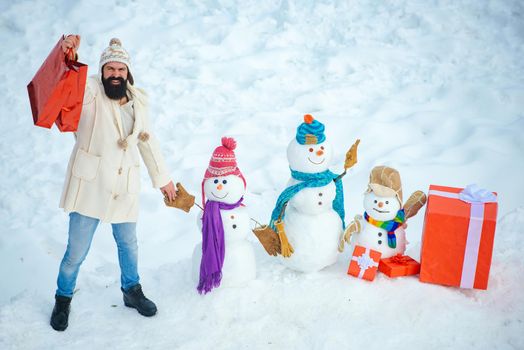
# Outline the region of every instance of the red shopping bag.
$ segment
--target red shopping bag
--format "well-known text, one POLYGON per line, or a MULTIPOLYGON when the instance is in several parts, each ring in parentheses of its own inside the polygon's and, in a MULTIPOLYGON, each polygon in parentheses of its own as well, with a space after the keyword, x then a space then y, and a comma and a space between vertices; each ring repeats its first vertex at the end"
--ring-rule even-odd
POLYGON ((62 37, 55 46, 35 75, 27 87, 32 111, 34 124, 42 127, 51 128, 52 124, 56 123, 60 131, 76 131, 80 116, 87 75, 87 65, 70 59, 66 58, 61 47, 62 37))
POLYGON ((65 87, 66 85, 65 91, 69 91, 66 99, 55 122, 60 131, 64 132, 71 131, 73 132, 77 130, 82 108, 85 89, 87 76, 87 65, 76 61, 69 61, 68 66, 69 70, 65 73, 64 81, 65 87))

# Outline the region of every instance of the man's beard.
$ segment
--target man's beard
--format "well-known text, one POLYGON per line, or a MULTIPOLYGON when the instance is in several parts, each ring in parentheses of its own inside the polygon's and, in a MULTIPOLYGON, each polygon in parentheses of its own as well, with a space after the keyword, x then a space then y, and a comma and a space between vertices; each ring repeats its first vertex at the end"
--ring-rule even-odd
POLYGON ((126 96, 127 86, 127 79, 123 79, 122 77, 110 77, 106 79, 102 78, 102 80, 105 92, 108 98, 115 100, 119 100, 126 96), (114 85, 111 81, 120 81, 120 84, 114 85))

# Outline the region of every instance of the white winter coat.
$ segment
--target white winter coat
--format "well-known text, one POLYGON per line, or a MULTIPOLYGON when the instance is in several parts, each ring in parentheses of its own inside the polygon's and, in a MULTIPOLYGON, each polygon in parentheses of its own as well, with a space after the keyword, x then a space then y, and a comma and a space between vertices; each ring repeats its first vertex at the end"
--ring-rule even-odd
POLYGON ((140 154, 146 166, 154 187, 159 188, 169 183, 170 178, 158 144, 150 128, 147 97, 143 91, 128 84, 128 92, 132 95, 135 121, 133 131, 126 139, 128 147, 122 148, 118 141, 123 138, 119 102, 107 98, 99 76, 88 77, 81 116, 76 136, 76 143, 72 152, 67 170, 60 206, 67 212, 75 212, 110 223, 137 222, 140 184, 140 154), (142 141, 137 137, 141 133, 148 133, 149 139, 141 137, 142 141))

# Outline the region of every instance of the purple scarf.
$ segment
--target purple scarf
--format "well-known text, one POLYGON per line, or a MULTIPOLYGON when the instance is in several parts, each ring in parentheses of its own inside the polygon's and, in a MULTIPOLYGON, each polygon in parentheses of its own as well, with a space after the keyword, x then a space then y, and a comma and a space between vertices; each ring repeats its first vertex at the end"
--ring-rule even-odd
POLYGON ((236 208, 241 205, 242 197, 236 204, 229 204, 208 200, 205 205, 203 217, 203 224, 202 233, 203 237, 202 248, 202 256, 200 268, 200 274, 199 283, 197 289, 200 294, 209 292, 214 288, 219 286, 222 278, 222 268, 225 254, 224 233, 222 219, 220 214, 220 210, 230 210, 236 208))

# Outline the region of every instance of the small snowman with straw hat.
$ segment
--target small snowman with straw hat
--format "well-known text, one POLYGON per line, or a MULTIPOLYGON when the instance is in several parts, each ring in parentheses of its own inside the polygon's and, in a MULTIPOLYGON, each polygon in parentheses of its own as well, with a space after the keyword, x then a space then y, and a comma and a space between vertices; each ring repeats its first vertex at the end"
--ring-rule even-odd
POLYGON ((357 215, 354 220, 348 225, 343 238, 339 243, 339 252, 344 250, 344 242, 351 243, 351 253, 357 245, 372 249, 382 253, 381 258, 388 258, 399 254, 403 255, 406 249, 407 243, 405 230, 407 220, 418 212, 426 202, 426 195, 421 191, 415 191, 402 206, 403 197, 401 180, 399 172, 393 168, 381 165, 374 167, 371 171, 367 190, 364 195, 363 205, 365 210, 364 215, 357 215))

